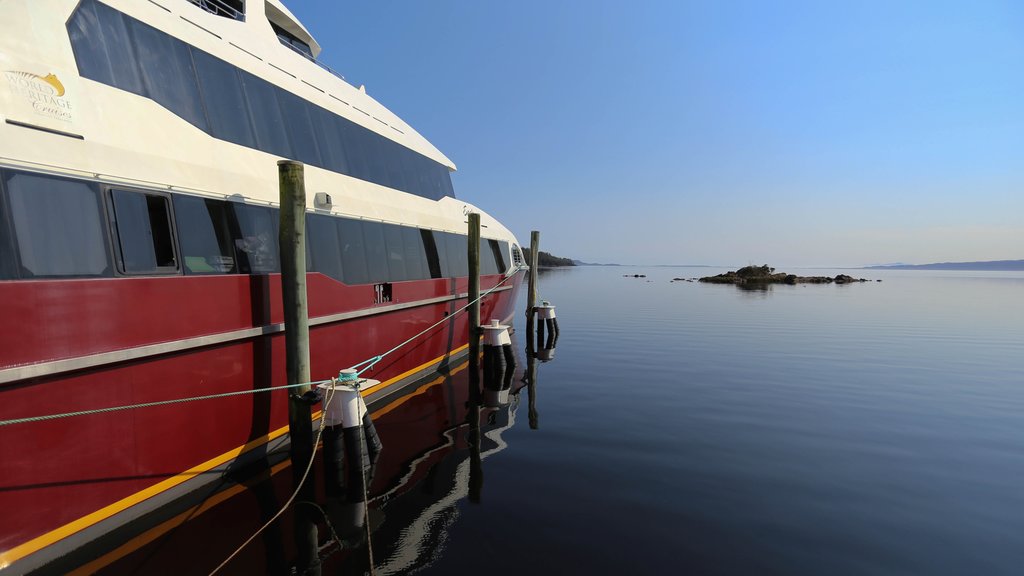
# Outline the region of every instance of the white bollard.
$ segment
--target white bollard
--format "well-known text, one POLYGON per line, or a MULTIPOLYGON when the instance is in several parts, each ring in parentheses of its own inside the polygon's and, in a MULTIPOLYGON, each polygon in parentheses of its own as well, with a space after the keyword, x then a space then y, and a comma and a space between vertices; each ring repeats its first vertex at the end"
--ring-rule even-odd
POLYGON ((556 318, 555 311, 555 306, 550 304, 551 303, 547 301, 543 301, 541 305, 536 308, 537 309, 538 319, 547 320, 556 318))
POLYGON ((362 421, 367 409, 360 390, 379 384, 379 381, 370 379, 359 379, 354 369, 347 369, 341 371, 336 382, 320 384, 319 388, 324 389, 324 400, 331 399, 327 407, 326 426, 336 426, 341 425, 344 429, 362 425, 362 421), (333 386, 333 397, 331 390, 333 386))
POLYGON ((492 319, 489 325, 485 325, 480 327, 483 333, 485 346, 496 346, 511 345, 511 340, 508 331, 509 325, 501 325, 497 319, 492 319))

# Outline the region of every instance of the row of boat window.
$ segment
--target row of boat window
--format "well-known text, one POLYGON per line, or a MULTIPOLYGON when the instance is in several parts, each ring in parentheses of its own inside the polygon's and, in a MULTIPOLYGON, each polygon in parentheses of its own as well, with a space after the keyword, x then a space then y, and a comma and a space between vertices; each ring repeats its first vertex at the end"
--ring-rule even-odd
MULTIPOLYGON (((256 274, 280 272, 277 208, 178 194, 107 187, 91 182, 4 169, 0 176, 0 279, 23 279, 62 277, 108 277, 116 275, 153 275, 256 274)), ((398 225, 307 212, 307 268, 351 285, 461 276, 467 275, 467 236, 398 225)), ((508 242, 491 239, 481 239, 481 274, 495 274, 506 271, 510 255, 508 242)))
POLYGON ((80 76, 151 99, 213 137, 435 200, 454 194, 448 168, 416 152, 215 57, 95 0, 83 0, 66 24, 80 76))

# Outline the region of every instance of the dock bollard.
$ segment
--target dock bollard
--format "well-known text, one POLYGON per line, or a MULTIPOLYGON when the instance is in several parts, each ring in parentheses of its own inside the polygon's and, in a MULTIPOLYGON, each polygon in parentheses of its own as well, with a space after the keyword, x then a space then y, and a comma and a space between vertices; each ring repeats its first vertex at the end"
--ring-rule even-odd
POLYGON ((543 362, 549 361, 553 358, 555 348, 560 331, 555 312, 555 306, 550 304, 548 301, 543 301, 541 305, 537 307, 538 324, 537 331, 537 358, 543 362), (549 332, 546 341, 544 337, 544 330, 545 324, 549 332))
POLYGON ((500 324, 499 320, 493 318, 489 324, 480 327, 484 337, 484 373, 485 405, 489 407, 495 407, 507 402, 508 393, 502 383, 510 378, 506 378, 506 374, 511 374, 515 368, 515 359, 509 334, 509 326, 500 324))
POLYGON ((381 444, 360 391, 360 386, 374 386, 380 381, 368 379, 359 379, 355 369, 341 370, 335 382, 318 385, 326 399, 334 387, 333 396, 327 408, 324 424, 327 428, 323 434, 325 465, 325 482, 328 496, 341 496, 343 488, 347 490, 348 500, 354 502, 362 502, 365 491, 366 473, 382 449, 381 444), (344 474, 347 459, 347 476, 344 474))

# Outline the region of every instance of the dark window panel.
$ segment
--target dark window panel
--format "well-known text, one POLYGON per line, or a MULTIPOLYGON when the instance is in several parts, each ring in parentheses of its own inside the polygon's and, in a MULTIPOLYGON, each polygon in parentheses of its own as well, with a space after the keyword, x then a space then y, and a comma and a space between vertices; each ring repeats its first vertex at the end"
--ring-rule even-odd
POLYGON ((437 245, 435 241, 435 236, 433 232, 428 230, 419 230, 421 237, 425 253, 429 278, 442 278, 446 276, 442 271, 441 261, 437 245))
POLYGON ((278 218, 277 211, 266 207, 235 203, 230 203, 238 224, 239 236, 234 238, 235 256, 238 263, 240 272, 252 274, 280 272, 278 260, 277 225, 278 218))
POLYGON ((0 171, 0 279, 15 279, 18 277, 17 270, 17 260, 11 232, 9 211, 7 208, 6 195, 4 192, 4 174, 0 171))
POLYGON ((184 271, 188 274, 220 274, 237 272, 231 229, 233 220, 229 212, 229 205, 224 201, 186 196, 174 195, 173 201, 179 244, 181 249, 184 271))
POLYGON ((147 95, 161 105, 202 130, 208 131, 208 125, 201 101, 191 58, 191 53, 187 44, 139 21, 129 18, 129 29, 134 42, 137 57, 147 95))
POLYGON ((246 72, 239 70, 249 109, 256 137, 257 145, 260 150, 279 156, 287 158, 294 158, 285 125, 284 120, 276 95, 276 88, 269 83, 246 72))
POLYGON ((480 273, 483 275, 499 273, 494 256, 487 239, 480 238, 478 247, 480 264, 480 273))
POLYGON ((306 230, 308 239, 307 244, 311 256, 309 270, 315 272, 319 272, 339 281, 344 281, 342 262, 342 243, 339 237, 338 218, 323 215, 309 214, 307 218, 306 230))
POLYGON ((336 116, 327 110, 316 106, 311 106, 311 117, 314 127, 314 131, 324 168, 337 172, 347 174, 349 170, 345 150, 344 136, 336 116))
POLYGON ((338 231, 342 244, 342 259, 344 275, 345 284, 364 284, 370 281, 363 235, 363 221, 348 219, 338 219, 338 231))
POLYGON ((109 276, 111 271, 100 203, 96 187, 87 183, 45 176, 7 172, 6 185, 11 219, 21 266, 20 276, 24 278, 66 276, 109 276))
POLYGON ((402 281, 411 279, 408 273, 405 261, 405 250, 404 239, 401 226, 390 224, 384 224, 383 226, 389 271, 388 278, 392 281, 402 281))
POLYGON ((511 263, 509 257, 509 242, 498 241, 498 251, 496 257, 500 258, 499 263, 500 267, 503 272, 509 269, 511 263))
POLYGON ((252 148, 256 148, 256 141, 251 122, 248 108, 237 68, 200 50, 193 48, 192 54, 199 83, 200 90, 208 117, 211 133, 214 137, 252 148))
POLYGON ((419 229, 410 227, 403 227, 402 232, 404 241, 405 257, 405 261, 408 279, 413 280, 419 280, 431 277, 424 248, 423 239, 419 229))
POLYGON ((448 268, 447 275, 459 277, 468 275, 468 247, 467 236, 449 233, 444 233, 447 256, 448 268))
POLYGON ((370 181, 370 170, 368 158, 368 138, 365 129, 342 117, 339 125, 342 126, 345 140, 345 148, 351 176, 365 180, 370 181))
POLYGON ((99 82, 145 96, 145 92, 135 56, 135 51, 125 23, 128 19, 119 12, 103 4, 90 0, 81 3, 68 23, 69 35, 81 75, 99 82))
POLYGON ((363 221, 363 233, 368 273, 370 282, 384 282, 389 281, 390 276, 388 264, 388 257, 384 234, 384 229, 382 223, 363 221))
POLYGON ((448 234, 444 232, 432 231, 432 235, 437 251, 439 262, 440 273, 442 278, 446 278, 452 276, 451 271, 451 266, 449 265, 447 239, 448 234))
POLYGON ((115 249, 121 271, 127 274, 167 272, 177 273, 177 264, 171 232, 170 207, 166 196, 117 190, 111 190, 112 221, 115 234, 115 249))
POLYGON ((275 90, 285 122, 286 129, 289 134, 294 159, 313 165, 323 166, 310 116, 311 105, 303 99, 285 90, 279 88, 275 90))

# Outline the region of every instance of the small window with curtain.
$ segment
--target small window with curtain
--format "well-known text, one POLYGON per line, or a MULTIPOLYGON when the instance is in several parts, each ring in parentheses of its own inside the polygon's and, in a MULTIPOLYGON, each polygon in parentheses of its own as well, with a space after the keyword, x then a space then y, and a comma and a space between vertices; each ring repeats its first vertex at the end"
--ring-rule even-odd
POLYGON ((119 271, 124 274, 177 274, 179 267, 173 238, 169 197, 165 195, 112 189, 110 193, 111 220, 115 234, 115 254, 119 271))

